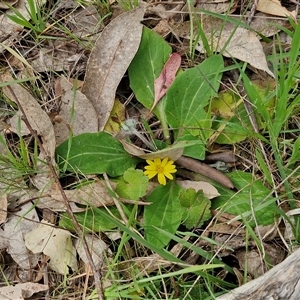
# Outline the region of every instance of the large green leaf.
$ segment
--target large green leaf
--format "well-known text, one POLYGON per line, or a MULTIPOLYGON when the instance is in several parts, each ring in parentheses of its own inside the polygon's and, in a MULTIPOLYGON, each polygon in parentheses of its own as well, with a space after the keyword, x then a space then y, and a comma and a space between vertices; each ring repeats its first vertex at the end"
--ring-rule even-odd
POLYGON ((214 55, 202 62, 199 66, 189 69, 178 75, 166 93, 165 111, 168 123, 172 128, 193 127, 201 127, 202 123, 207 121, 207 113, 204 108, 207 106, 212 96, 215 96, 218 91, 223 68, 223 58, 219 55, 214 55))
POLYGON ((106 173, 111 176, 118 176, 123 174, 128 168, 133 167, 137 164, 138 160, 130 155, 124 150, 123 145, 109 134, 105 132, 100 132, 96 133, 84 133, 62 143, 56 150, 58 163, 61 169, 78 172, 85 174, 99 174, 106 173))
POLYGON ((155 246, 161 248, 168 244, 170 238, 161 232, 156 229, 155 227, 162 229, 172 234, 174 234, 180 224, 182 215, 182 207, 180 204, 178 196, 179 192, 183 189, 174 181, 170 181, 166 186, 160 186, 155 189, 147 198, 147 202, 152 202, 152 204, 145 207, 144 212, 144 227, 146 240, 155 246))
POLYGON ((274 223, 274 221, 278 216, 278 209, 276 203, 276 199, 272 196, 272 192, 264 186, 261 180, 255 179, 251 173, 247 173, 240 171, 235 171, 237 172, 228 173, 228 176, 238 190, 237 192, 225 188, 220 186, 217 191, 222 195, 212 200, 212 208, 224 211, 225 212, 236 215, 243 215, 245 219, 249 222, 251 226, 255 226, 255 223, 253 219, 253 212, 254 214, 258 225, 268 225, 274 223))
MULTIPOLYGON (((156 33, 147 28, 144 28, 140 45, 138 50, 128 69, 130 81, 130 86, 134 93, 138 101, 143 104, 146 108, 150 109, 152 107, 154 100, 154 83, 155 79, 159 76, 162 70, 164 65, 168 59, 172 51, 171 47, 170 47, 166 41, 156 33)), ((154 113, 158 113, 157 109, 154 109, 154 113)))

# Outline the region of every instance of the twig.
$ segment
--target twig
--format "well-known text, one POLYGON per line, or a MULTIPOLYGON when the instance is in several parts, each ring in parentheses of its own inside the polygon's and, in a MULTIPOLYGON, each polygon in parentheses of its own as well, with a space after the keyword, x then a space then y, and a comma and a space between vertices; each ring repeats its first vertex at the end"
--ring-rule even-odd
POLYGON ((234 188, 234 186, 230 179, 225 175, 221 172, 213 168, 206 164, 192 158, 181 156, 177 161, 176 159, 176 164, 178 164, 194 172, 198 173, 207 177, 217 182, 230 189, 234 188))
POLYGON ((74 215, 71 207, 68 201, 68 199, 63 189, 52 163, 51 158, 45 149, 36 132, 32 127, 28 120, 27 116, 16 95, 11 87, 7 86, 10 91, 22 114, 22 119, 26 125, 32 135, 38 144, 39 147, 45 158, 50 171, 61 194, 66 208, 67 213, 69 214, 76 230, 83 242, 83 246, 85 251, 91 268, 94 276, 95 285, 98 293, 98 300, 105 300, 104 296, 102 284, 101 279, 100 272, 98 272, 94 263, 87 243, 82 230, 74 215))

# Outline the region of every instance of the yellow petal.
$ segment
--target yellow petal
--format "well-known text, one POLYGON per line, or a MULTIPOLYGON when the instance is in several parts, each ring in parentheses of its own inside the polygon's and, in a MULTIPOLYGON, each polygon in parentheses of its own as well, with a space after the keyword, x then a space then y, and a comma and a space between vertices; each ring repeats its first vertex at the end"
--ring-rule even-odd
POLYGON ((173 160, 169 160, 166 165, 166 166, 173 165, 174 161, 173 160))
POLYGON ((168 164, 168 159, 170 158, 167 157, 163 159, 161 163, 161 166, 164 167, 168 164))
POLYGON ((165 172, 164 175, 165 176, 171 180, 173 180, 174 177, 168 172, 165 172))
POLYGON ((161 159, 159 158, 154 158, 154 164, 157 165, 161 165, 161 159))
POLYGON ((178 171, 174 168, 166 168, 165 167, 164 172, 174 173, 178 171))
POLYGON ((147 163, 151 166, 156 166, 155 162, 154 162, 151 160, 146 160, 147 163))
POLYGON ((151 166, 147 166, 143 167, 147 170, 157 171, 155 170, 157 170, 157 166, 155 165, 149 165, 151 166))
POLYGON ((165 174, 159 173, 158 174, 158 182, 162 185, 166 185, 166 179, 164 175, 165 174))
POLYGON ((156 176, 157 174, 157 172, 156 171, 146 170, 148 171, 144 171, 144 174, 148 176, 149 180, 150 179, 156 176))

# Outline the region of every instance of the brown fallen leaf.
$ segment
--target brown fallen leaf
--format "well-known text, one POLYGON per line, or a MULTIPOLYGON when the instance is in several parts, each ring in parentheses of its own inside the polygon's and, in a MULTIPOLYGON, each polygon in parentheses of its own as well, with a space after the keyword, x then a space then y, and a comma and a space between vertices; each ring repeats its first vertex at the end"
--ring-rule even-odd
POLYGON ((199 161, 189 157, 181 156, 176 162, 176 164, 178 164, 187 169, 200 174, 219 183, 228 188, 234 188, 234 186, 230 179, 225 175, 221 172, 199 161))
POLYGON ((100 35, 89 57, 86 74, 82 91, 88 98, 94 106, 98 115, 98 129, 102 131, 109 117, 114 103, 116 90, 124 74, 128 68, 139 47, 143 26, 140 21, 144 18, 145 6, 142 1, 138 8, 122 14, 110 22, 100 35))
POLYGON ((218 191, 214 186, 207 182, 201 181, 182 180, 177 180, 177 183, 182 187, 185 189, 192 188, 197 192, 197 191, 202 190, 205 197, 206 197, 209 199, 215 198, 216 197, 220 195, 218 191))
POLYGON ((61 103, 59 115, 55 118, 60 120, 54 124, 54 128, 57 146, 69 138, 70 130, 72 131, 72 135, 75 136, 87 132, 98 132, 98 125, 97 114, 94 107, 88 98, 82 93, 78 90, 74 91, 75 87, 63 76, 57 81, 61 88, 61 103))
POLYGON ((125 150, 130 154, 134 156, 136 156, 143 159, 149 159, 151 160, 158 157, 162 159, 166 157, 170 158, 170 159, 175 161, 180 157, 182 156, 184 149, 184 147, 178 148, 173 148, 172 150, 172 146, 170 146, 170 150, 168 147, 162 150, 155 152, 146 153, 140 148, 133 144, 129 143, 124 140, 120 140, 125 150))
POLYGON ((284 7, 282 6, 280 1, 278 0, 259 0, 256 9, 259 11, 272 15, 287 17, 287 16, 291 18, 296 22, 297 11, 289 11, 284 7))
MULTIPOLYGON (((209 22, 207 24, 206 31, 205 31, 209 45, 214 51, 221 52, 224 56, 229 57, 235 58, 248 63, 253 67, 260 70, 264 71, 272 77, 275 77, 273 73, 269 68, 266 59, 262 46, 256 34, 244 28, 235 28, 233 23, 225 23, 224 27, 220 27, 216 30, 217 26, 213 23, 209 22)), ((201 40, 197 44, 196 48, 199 52, 204 53, 205 51, 204 45, 201 40)))
MULTIPOLYGON (((98 237, 94 235, 87 234, 85 237, 93 258, 94 263, 95 263, 97 269, 103 268, 105 263, 105 253, 106 251, 110 252, 108 248, 108 245, 98 237)), ((81 258, 86 265, 90 264, 87 258, 86 253, 83 248, 81 240, 77 238, 74 243, 74 245, 80 258, 81 258)))
MULTIPOLYGON (((41 137, 41 140, 46 153, 45 156, 42 151, 39 155, 37 165, 37 175, 31 178, 33 183, 38 189, 48 189, 52 176, 47 165, 44 163, 49 158, 53 166, 57 165, 54 157, 56 144, 55 139, 54 129, 50 119, 46 112, 42 109, 37 101, 30 93, 30 92, 19 84, 15 84, 3 88, 4 95, 21 107, 22 107, 29 123, 34 131, 41 137)), ((19 111, 9 120, 10 124, 10 130, 19 134, 18 128, 19 120, 23 117, 19 106, 19 111)), ((23 136, 31 133, 23 121, 21 121, 21 133, 23 136)), ((0 80, 7 81, 13 81, 13 79, 9 73, 1 74, 0 80)))
POLYGON ((23 276, 29 277, 29 270, 32 270, 38 263, 39 259, 39 255, 32 255, 25 246, 24 235, 33 229, 36 225, 39 220, 36 210, 32 208, 32 203, 27 203, 22 205, 20 211, 15 214, 10 216, 4 226, 4 233, 7 238, 8 246, 7 251, 18 265, 25 273, 21 275, 23 276), (26 215, 26 218, 22 217, 26 215))
MULTIPOLYGON (((227 57, 232 57, 248 63, 255 68, 267 72, 270 76, 274 77, 274 75, 269 68, 266 59, 263 49, 258 37, 255 33, 244 28, 236 28, 236 25, 229 22, 224 23, 224 21, 215 17, 208 16, 201 20, 204 33, 207 39, 209 46, 213 51, 220 52, 227 57)), ((178 36, 185 38, 190 39, 190 22, 183 22, 181 25, 171 27, 178 36)), ((197 44, 196 48, 199 52, 204 53, 206 52, 204 45, 201 39, 200 39, 197 44)), ((197 36, 196 28, 192 36, 197 36)))
MULTIPOLYGON (((8 198, 7 200, 8 196, 7 194, 2 194, 0 197, 0 224, 6 223, 5 222, 7 218, 7 214, 8 198)), ((1 185, 0 183, 0 187, 1 189, 1 185)))
POLYGON ((34 294, 40 292, 46 291, 50 288, 46 285, 37 283, 27 282, 25 283, 19 283, 14 286, 13 285, 9 286, 1 287, 0 290, 0 299, 11 300, 9 299, 20 300, 26 299, 30 297, 34 294))
POLYGON ((75 248, 72 243, 71 238, 71 233, 65 230, 52 227, 54 226, 46 221, 42 220, 34 229, 29 232, 24 236, 25 242, 26 247, 35 254, 39 253, 43 253, 50 257, 49 267, 53 270, 57 272, 62 275, 69 274, 69 267, 75 271, 78 269, 77 265, 76 252, 75 248))
POLYGON ((150 110, 149 114, 151 113, 161 98, 165 95, 168 88, 170 87, 174 80, 177 72, 181 64, 181 57, 178 53, 175 53, 171 54, 162 71, 160 75, 154 82, 154 87, 155 97, 153 105, 150 110))

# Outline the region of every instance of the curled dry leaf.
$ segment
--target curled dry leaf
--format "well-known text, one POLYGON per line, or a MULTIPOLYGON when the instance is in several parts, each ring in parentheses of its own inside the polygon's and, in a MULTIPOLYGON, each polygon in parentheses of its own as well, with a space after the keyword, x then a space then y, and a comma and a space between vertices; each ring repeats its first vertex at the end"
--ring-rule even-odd
POLYGON ((140 23, 143 18, 145 10, 144 2, 141 2, 138 8, 122 14, 110 22, 108 26, 103 31, 97 41, 90 55, 88 62, 85 79, 82 91, 94 105, 98 115, 98 121, 99 131, 103 130, 112 110, 115 98, 115 93, 121 79, 128 68, 139 47, 143 25, 140 23))
POLYGON ((161 98, 165 95, 168 88, 170 87, 174 80, 177 72, 181 64, 181 57, 178 53, 174 53, 170 55, 169 59, 166 63, 160 75, 154 82, 154 87, 155 97, 153 105, 151 109, 150 110, 150 114, 161 98))
POLYGON ((50 288, 46 285, 31 282, 27 282, 25 283, 19 283, 14 286, 9 286, 1 287, 0 290, 0 299, 10 299, 21 300, 26 299, 32 296, 33 294, 45 291, 46 291, 50 288))
POLYGON ((214 198, 220 195, 218 191, 214 186, 207 182, 201 181, 180 180, 177 180, 177 183, 182 187, 185 189, 192 188, 197 192, 197 191, 202 190, 204 194, 204 196, 210 199, 214 198))
POLYGON ((73 136, 79 135, 79 134, 87 132, 98 132, 98 127, 97 114, 92 104, 88 98, 82 93, 73 86, 66 78, 62 76, 57 83, 60 85, 61 95, 61 103, 59 115, 54 119, 59 121, 54 124, 54 128, 56 139, 56 144, 57 146, 69 138, 70 132, 71 131, 73 136))
POLYGON ((77 268, 76 251, 72 244, 71 237, 71 233, 67 231, 58 228, 54 228, 53 225, 42 219, 41 223, 32 230, 25 235, 25 244, 27 248, 35 254, 39 253, 43 253, 50 257, 49 267, 53 270, 57 272, 62 275, 69 274, 69 267, 76 272, 77 268))

